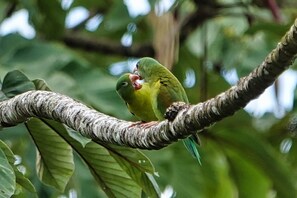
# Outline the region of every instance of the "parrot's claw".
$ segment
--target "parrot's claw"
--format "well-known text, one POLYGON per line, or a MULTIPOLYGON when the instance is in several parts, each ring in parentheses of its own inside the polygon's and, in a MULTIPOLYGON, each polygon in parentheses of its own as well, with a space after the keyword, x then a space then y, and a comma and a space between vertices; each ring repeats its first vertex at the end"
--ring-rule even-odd
POLYGON ((143 121, 139 121, 135 122, 129 126, 129 128, 132 127, 140 125, 144 123, 143 121))
POLYGON ((157 124, 158 124, 158 121, 154 121, 148 122, 139 121, 137 122, 136 122, 130 125, 129 128, 131 127, 138 126, 142 128, 148 128, 157 124))
POLYGON ((143 128, 148 128, 157 124, 158 124, 158 121, 152 121, 150 122, 143 123, 139 126, 143 128))

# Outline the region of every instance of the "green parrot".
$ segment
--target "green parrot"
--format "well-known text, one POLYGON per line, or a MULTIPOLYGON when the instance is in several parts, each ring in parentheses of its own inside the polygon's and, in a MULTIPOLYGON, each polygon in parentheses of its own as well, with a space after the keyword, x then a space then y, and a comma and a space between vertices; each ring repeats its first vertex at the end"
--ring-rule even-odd
MULTIPOLYGON (((186 93, 183 87, 176 77, 165 67, 153 58, 146 57, 140 59, 136 65, 134 72, 135 74, 139 75, 139 78, 144 80, 143 86, 147 84, 149 85, 150 95, 151 99, 151 103, 154 114, 159 121, 164 120, 164 114, 166 110, 173 102, 182 101, 186 103, 189 103, 186 93)), ((184 145, 194 158, 198 160, 199 164, 201 164, 200 157, 199 153, 196 146, 196 143, 199 143, 198 135, 196 134, 195 136, 191 136, 183 141, 184 145)))
POLYGON ((116 90, 119 95, 125 102, 130 112, 137 117, 143 122, 148 122, 156 120, 158 120, 153 111, 151 101, 149 85, 147 83, 141 84, 136 81, 139 80, 139 76, 134 74, 126 73, 125 72, 118 80, 116 86, 116 90))

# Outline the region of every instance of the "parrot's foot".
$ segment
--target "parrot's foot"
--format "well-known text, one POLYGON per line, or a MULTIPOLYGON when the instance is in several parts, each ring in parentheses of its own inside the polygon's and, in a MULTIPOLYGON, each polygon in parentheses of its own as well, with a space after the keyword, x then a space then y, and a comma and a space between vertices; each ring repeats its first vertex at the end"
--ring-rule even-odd
POLYGON ((175 102, 173 103, 167 108, 165 113, 164 115, 165 119, 168 119, 169 121, 173 121, 179 112, 180 111, 183 109, 187 109, 191 106, 190 105, 185 103, 186 102, 175 102))
POLYGON ((136 122, 130 125, 129 127, 140 126, 138 127, 144 128, 148 128, 157 124, 158 124, 158 121, 154 121, 148 122, 139 121, 137 122, 136 122))
POLYGON ((158 121, 152 121, 150 122, 142 123, 140 126, 140 127, 145 128, 149 128, 150 127, 158 124, 158 121))
POLYGON ((132 127, 140 125, 144 123, 146 123, 142 121, 138 121, 134 123, 129 126, 129 128, 132 127))

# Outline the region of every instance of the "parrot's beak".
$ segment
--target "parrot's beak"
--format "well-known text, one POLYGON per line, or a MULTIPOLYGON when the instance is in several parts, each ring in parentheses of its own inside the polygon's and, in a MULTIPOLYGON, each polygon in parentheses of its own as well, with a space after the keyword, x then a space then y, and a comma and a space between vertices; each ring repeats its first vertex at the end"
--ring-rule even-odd
POLYGON ((136 66, 133 70, 134 75, 136 73, 138 73, 138 70, 136 66))
POLYGON ((140 81, 141 79, 142 81, 142 77, 141 77, 137 68, 136 66, 133 70, 133 74, 138 75, 140 81))
POLYGON ((140 80, 140 76, 135 74, 130 74, 129 76, 130 82, 131 80, 132 85, 136 91, 137 90, 138 90, 142 88, 142 85, 136 81, 139 80, 140 80))

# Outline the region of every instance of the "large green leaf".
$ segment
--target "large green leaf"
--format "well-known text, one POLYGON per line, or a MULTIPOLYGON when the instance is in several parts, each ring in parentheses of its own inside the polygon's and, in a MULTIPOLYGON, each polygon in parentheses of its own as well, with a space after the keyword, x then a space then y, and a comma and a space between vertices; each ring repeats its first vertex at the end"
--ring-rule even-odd
POLYGON ((1 64, 5 63, 8 59, 10 59, 13 54, 20 48, 29 44, 32 44, 32 41, 30 41, 24 38, 17 34, 11 34, 1 37, 0 38, 0 58, 1 64))
POLYGON ((292 167, 296 167, 297 165, 297 139, 295 133, 296 135, 297 123, 296 110, 292 110, 294 111, 289 112, 286 116, 281 119, 274 119, 276 118, 272 116, 270 117, 266 116, 259 120, 259 124, 267 123, 267 121, 270 125, 269 130, 266 134, 265 132, 265 137, 269 142, 275 149, 280 151, 283 154, 287 161, 289 161, 292 167))
POLYGON ((60 1, 56 0, 48 1, 36 0, 38 1, 22 1, 23 6, 27 8, 29 11, 30 21, 34 26, 35 30, 40 34, 44 36, 49 39, 54 39, 61 38, 64 29, 66 12, 62 9, 60 1))
MULTIPOLYGON (((67 131, 70 136, 82 144, 83 147, 88 143, 92 140, 91 139, 84 137, 79 133, 76 132, 71 129, 68 129, 67 131)), ((51 91, 51 90, 45 81, 41 79, 36 79, 34 80, 33 81, 33 82, 37 90, 40 90, 51 91)))
POLYGON ((15 160, 14 154, 13 153, 9 147, 1 140, 0 141, 0 147, 5 154, 10 164, 14 164, 15 160))
POLYGON ((38 119, 32 117, 26 124, 32 138, 37 148, 37 161, 36 163, 37 173, 41 181, 47 184, 52 186, 61 191, 64 191, 65 187, 73 173, 74 169, 73 155, 71 147, 66 143, 64 139, 59 136, 50 126, 48 126, 38 119))
POLYGON ((84 161, 90 170, 96 180, 101 187, 104 192, 110 197, 139 197, 141 193, 141 189, 117 162, 110 154, 107 149, 103 147, 96 143, 92 142, 88 143, 85 147, 74 139, 70 137, 65 128, 59 123, 54 121, 48 120, 43 120, 44 124, 45 123, 62 136, 72 147, 80 156, 84 161))
POLYGON ((0 149, 2 149, 6 156, 10 164, 13 168, 16 178, 16 183, 18 184, 30 192, 36 192, 35 188, 29 179, 16 168, 18 167, 14 164, 15 162, 15 157, 13 153, 10 149, 4 142, 0 140, 0 149))
MULTIPOLYGON (((55 72, 62 66, 69 63, 69 61, 74 60, 73 54, 63 46, 58 44, 50 44, 37 41, 33 40, 29 43, 21 43, 15 46, 11 52, 2 62, 4 66, 10 69, 21 69, 25 73, 31 78, 42 78, 51 76, 55 72)), ((17 40, 17 38, 12 39, 10 35, 6 37, 2 38, 4 43, 9 42, 9 40, 17 40)), ((8 45, 5 49, 10 49, 8 45)))
POLYGON ((257 167, 266 174, 269 179, 270 177, 274 189, 276 190, 279 197, 289 198, 297 192, 294 181, 292 173, 290 173, 288 165, 284 163, 270 145, 261 139, 259 135, 254 134, 249 131, 241 130, 236 131, 230 130, 223 130, 216 133, 215 132, 215 136, 219 137, 223 143, 223 147, 229 148, 238 152, 240 156, 244 158, 257 167))
POLYGON ((267 176, 257 167, 252 164, 243 157, 237 154, 236 151, 229 149, 231 150, 227 150, 228 160, 230 167, 230 175, 231 175, 238 190, 238 196, 242 198, 249 198, 251 197, 256 198, 260 198, 267 197, 270 191, 271 182, 267 176))
POLYGON ((67 131, 69 136, 76 140, 77 141, 84 147, 90 142, 92 141, 92 140, 88 138, 83 136, 79 133, 71 129, 68 129, 67 131))
POLYGON ((112 32, 113 31, 121 30, 126 31, 127 27, 128 24, 134 20, 129 16, 129 14, 126 5, 121 1, 115 1, 110 10, 106 16, 103 22, 103 26, 108 30, 112 32))
POLYGON ((15 176, 12 166, 9 163, 9 162, 2 149, 0 147, 0 197, 3 198, 7 198, 11 197, 14 193, 16 187, 15 176))
POLYGON ((260 22, 258 23, 252 24, 252 26, 244 33, 247 34, 252 34, 250 35, 257 33, 261 31, 265 32, 267 34, 271 34, 278 35, 278 37, 280 37, 285 34, 290 27, 288 24, 286 25, 280 23, 270 22, 260 22))
POLYGON ((2 92, 9 98, 10 98, 16 95, 23 93, 27 91, 34 90, 35 88, 34 84, 21 72, 17 70, 15 70, 6 74, 6 75, 3 80, 2 87, 2 92))
POLYGON ((108 149, 112 156, 113 156, 119 160, 121 161, 123 159, 131 164, 133 164, 134 167, 142 171, 143 172, 147 172, 153 174, 155 171, 153 166, 149 158, 146 157, 143 153, 136 149, 134 149, 127 147, 109 144, 107 145, 103 145, 108 149))
POLYGON ((231 179, 229 177, 228 166, 224 159, 224 155, 222 155, 222 150, 217 146, 215 142, 209 140, 205 141, 201 138, 203 144, 199 149, 202 159, 202 166, 189 154, 181 141, 161 150, 147 152, 150 158, 153 162, 159 177, 156 177, 157 182, 161 187, 161 189, 172 187, 173 192, 173 197, 176 193, 176 197, 198 198, 206 198, 210 197, 215 198, 228 198, 234 196, 234 186, 231 179))
POLYGON ((7 98, 1 89, 2 89, 2 82, 0 78, 0 101, 6 100, 7 98))
POLYGON ((110 197, 140 197, 141 192, 141 188, 137 185, 114 159, 110 155, 108 151, 104 148, 95 143, 92 142, 86 145, 85 150, 81 150, 79 153, 84 159, 96 180, 100 185, 105 193, 110 197))
POLYGON ((123 2, 124 1, 113 1, 113 3, 108 5, 108 11, 104 16, 103 20, 99 28, 94 32, 88 34, 93 36, 94 37, 99 37, 104 38, 108 37, 109 38, 104 40, 111 42, 120 43, 120 41, 123 36, 127 31, 129 23, 133 23, 137 21, 135 19, 130 17, 129 14, 127 7, 123 2))
POLYGON ((139 184, 148 197, 159 197, 160 195, 160 191, 158 186, 152 175, 156 172, 155 171, 153 166, 148 158, 142 153, 141 152, 131 148, 126 147, 122 147, 109 144, 111 145, 105 146, 107 147, 109 152, 114 158, 129 175, 133 180, 137 182, 138 186, 139 184))

